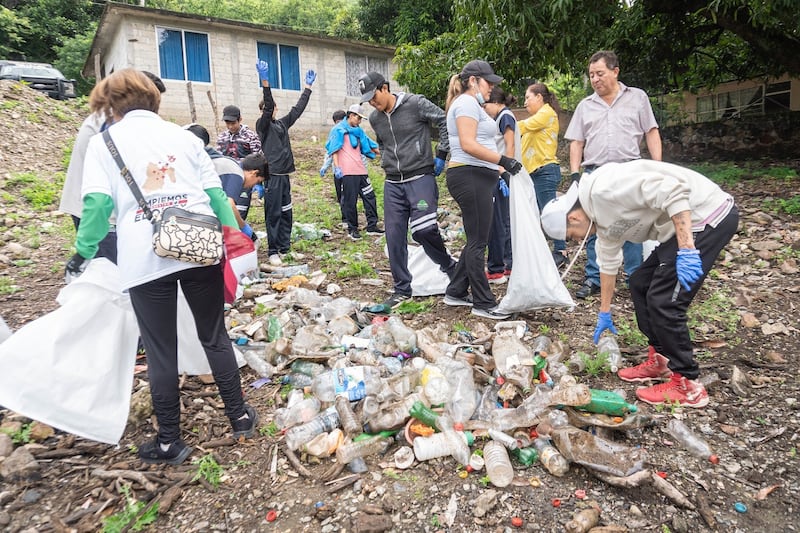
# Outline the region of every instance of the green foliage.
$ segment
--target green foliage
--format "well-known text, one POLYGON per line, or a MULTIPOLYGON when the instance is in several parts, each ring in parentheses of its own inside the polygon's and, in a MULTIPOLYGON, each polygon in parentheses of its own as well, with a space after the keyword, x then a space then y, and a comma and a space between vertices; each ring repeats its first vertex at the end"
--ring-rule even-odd
POLYGON ((0 6, 0 58, 6 58, 16 54, 22 53, 24 49, 24 35, 30 31, 30 24, 28 19, 1 5, 0 6))
POLYGON ((389 44, 417 44, 441 34, 452 30, 451 0, 360 0, 357 14, 362 30, 368 39, 389 44))
POLYGON ((127 530, 134 531, 141 531, 147 526, 155 522, 158 517, 158 503, 153 504, 144 513, 140 515, 147 503, 138 501, 131 495, 130 485, 123 485, 121 488, 125 502, 125 508, 121 511, 103 519, 103 533, 120 533, 127 530))
POLYGON ((46 210, 53 207, 59 197, 60 191, 64 180, 64 176, 63 172, 57 173, 52 180, 39 177, 35 172, 13 173, 6 183, 6 187, 9 191, 20 195, 30 204, 32 208, 38 211, 46 210))
POLYGON ((94 85, 94 78, 87 79, 83 77, 81 72, 89 53, 96 29, 96 23, 92 23, 85 31, 63 40, 63 44, 56 47, 57 58, 54 62, 54 66, 60 70, 67 79, 76 79, 76 93, 79 95, 88 95, 91 91, 94 85))
POLYGON ((647 338, 639 329, 634 315, 630 320, 623 316, 616 319, 616 325, 618 332, 618 338, 622 344, 630 346, 647 346, 648 342, 647 338))
POLYGON ((787 198, 778 198, 764 201, 764 208, 770 211, 777 212, 782 212, 791 215, 800 215, 800 196, 796 195, 787 198))
POLYGON ((194 459, 193 464, 197 465, 197 471, 192 480, 194 481, 202 479, 209 483, 212 487, 217 488, 220 484, 222 475, 224 471, 222 467, 215 459, 212 454, 207 454, 195 460, 194 459))
POLYGON ((344 265, 340 266, 336 272, 336 276, 340 279, 366 277, 374 275, 375 272, 370 262, 365 259, 361 254, 355 254, 351 257, 343 257, 344 265))
POLYGON ((400 314, 421 314, 429 311, 435 306, 435 301, 432 297, 423 301, 409 300, 404 301, 394 309, 394 312, 400 314))
POLYGON ((609 356, 607 352, 600 352, 594 357, 583 352, 577 352, 577 354, 583 362, 585 366, 585 372, 591 376, 596 376, 602 373, 606 373, 610 371, 609 356))
POLYGON ((280 432, 280 430, 273 420, 268 425, 259 427, 259 433, 261 436, 265 436, 273 437, 280 432))
POLYGON ((8 276, 0 276, 0 295, 10 295, 15 293, 21 290, 19 286, 14 283, 14 279, 8 276))
POLYGON ((687 311, 687 323, 693 338, 695 330, 700 331, 706 331, 711 327, 729 337, 737 331, 740 319, 736 309, 735 302, 728 289, 721 288, 710 291, 703 291, 703 298, 696 298, 687 311))
POLYGON ((28 444, 31 440, 30 436, 32 424, 23 424, 19 430, 13 431, 7 428, 0 430, 10 436, 13 443, 18 445, 23 444, 28 444))

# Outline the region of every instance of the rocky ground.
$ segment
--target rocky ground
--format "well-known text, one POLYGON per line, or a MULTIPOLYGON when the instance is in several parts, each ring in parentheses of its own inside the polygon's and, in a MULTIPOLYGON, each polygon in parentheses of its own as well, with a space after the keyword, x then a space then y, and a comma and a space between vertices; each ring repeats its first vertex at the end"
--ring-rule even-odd
MULTIPOLYGON (((561 531, 576 511, 598 505, 603 531, 795 531, 798 493, 800 486, 796 448, 800 431, 797 308, 800 303, 797 258, 800 253, 800 225, 796 217, 765 209, 765 202, 794 195, 799 181, 767 178, 765 171, 726 187, 735 197, 743 215, 740 229, 695 302, 694 338, 711 399, 709 407, 688 412, 640 405, 640 412, 652 417, 652 426, 614 436, 621 443, 642 447, 648 454, 647 470, 660 473, 677 492, 670 495, 659 482, 648 481, 636 488, 615 488, 576 464, 564 478, 553 477, 538 464, 526 468, 516 463, 513 484, 500 490, 486 483, 482 473, 466 473, 450 458, 415 463, 406 471, 396 468, 392 457, 402 438, 383 455, 368 458, 368 472, 354 475, 328 458, 288 457, 281 434, 271 432, 270 423, 283 400, 277 379, 259 388, 250 387, 259 377, 246 366, 241 373, 248 400, 260 412, 262 432, 253 440, 234 444, 214 388, 195 376, 182 380, 184 439, 196 449, 193 459, 210 455, 223 468, 219 486, 194 478, 200 466, 146 467, 132 451, 154 433, 149 418, 128 425, 119 446, 107 446, 41 427, 23 439, 20 428, 31 422, 23 416, 0 409, 0 423, 24 444, 0 437, 0 528, 9 531, 93 531, 101 529, 104 519, 128 515, 116 531, 133 529, 132 502, 159 502, 158 518, 149 528, 154 531, 501 531, 518 527, 531 531, 561 531), (721 459, 717 466, 691 456, 663 431, 668 419, 679 416, 707 440, 721 459)), ((86 111, 73 103, 58 103, 8 82, 0 82, 0 206, 3 247, 0 252, 0 314, 13 330, 56 308, 55 297, 63 285, 63 262, 69 257, 72 234, 69 218, 53 210, 36 211, 19 198, 11 177, 27 171, 54 177, 65 168, 64 148, 69 146, 86 111)), ((520 314, 529 327, 526 342, 541 332, 566 342, 569 352, 592 351, 590 336, 594 327, 597 301, 579 301, 574 311, 550 310, 520 314)), ((457 342, 455 329, 467 329, 479 337, 492 325, 434 299, 428 311, 401 316, 412 329, 441 326, 457 342)), ((338 279, 332 270, 321 287, 334 280, 342 287, 339 294, 363 303, 383 300, 391 280, 379 240, 364 255, 378 270, 379 287, 357 277, 338 279)), ((295 205, 304 201, 303 176, 312 174, 321 158, 322 145, 297 139, 299 168, 294 194, 295 205)), ((631 399, 635 387, 604 373, 594 377, 581 372, 579 381, 601 389, 623 388, 631 399)), ((631 361, 644 349, 632 334, 622 335, 619 341, 631 361)), ((620 322, 633 313, 621 284, 614 313, 620 322)), ((302 259, 313 271, 324 263, 313 251, 302 259)), ((567 279, 570 286, 580 282, 581 261, 567 279)), ((236 312, 253 313, 253 301, 245 298, 236 312)), ((146 383, 146 374, 137 366, 135 389, 146 383)), ((332 241, 346 243, 344 231, 332 228, 332 241)), ((798 170, 797 162, 780 162, 798 170)), ((444 190, 444 205, 453 208, 444 190)))

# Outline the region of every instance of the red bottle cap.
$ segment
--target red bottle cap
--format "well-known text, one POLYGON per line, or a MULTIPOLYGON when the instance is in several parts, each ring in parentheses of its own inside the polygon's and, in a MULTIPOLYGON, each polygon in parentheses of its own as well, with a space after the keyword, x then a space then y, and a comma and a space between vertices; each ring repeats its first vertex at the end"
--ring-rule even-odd
POLYGON ((719 462, 719 458, 717 455, 713 454, 709 456, 709 461, 713 464, 718 464, 719 462))
POLYGON ((266 520, 269 522, 272 522, 276 520, 277 516, 277 512, 274 510, 269 510, 266 516, 266 520))
POLYGON ((664 479, 666 479, 667 475, 668 474, 664 471, 657 471, 656 474, 657 475, 661 478, 664 479))
POLYGON ((454 423, 454 426, 453 426, 456 431, 462 431, 464 430, 464 426, 463 423, 457 422, 459 423, 454 423))
POLYGON ((523 526, 523 521, 521 517, 514 516, 516 517, 512 517, 511 522, 512 526, 519 528, 523 526))
POLYGON ((576 499, 577 498, 582 500, 586 498, 586 491, 582 489, 577 489, 575 492, 576 499))
POLYGON ((560 507, 561 503, 561 500, 556 498, 554 499, 552 499, 551 502, 553 507, 560 507))
POLYGON ((498 376, 496 379, 496 383, 499 385, 503 385, 505 383, 505 379, 501 376, 498 376))
POLYGON ((536 439, 540 436, 535 428, 531 428, 529 434, 531 439, 536 439))

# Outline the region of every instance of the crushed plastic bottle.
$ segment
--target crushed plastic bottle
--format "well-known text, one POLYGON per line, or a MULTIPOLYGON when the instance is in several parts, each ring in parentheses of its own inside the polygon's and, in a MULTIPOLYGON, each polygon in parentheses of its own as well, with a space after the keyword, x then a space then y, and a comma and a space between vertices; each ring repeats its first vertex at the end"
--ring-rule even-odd
POLYGON ((399 351, 410 353, 414 353, 417 349, 417 336, 415 331, 404 324, 400 318, 391 315, 386 323, 386 325, 399 351))
POLYGON ((324 432, 314 437, 308 442, 301 445, 299 449, 304 452, 317 457, 323 458, 328 457, 335 452, 342 443, 344 438, 343 432, 337 428, 329 433, 324 432))
POLYGON ((300 389, 311 386, 313 382, 313 378, 309 375, 298 373, 291 373, 285 375, 280 381, 285 385, 292 385, 295 389, 300 389))
POLYGON ((285 437, 287 446, 293 451, 298 449, 301 445, 306 443, 319 434, 330 431, 340 426, 340 421, 334 406, 331 406, 308 422, 304 424, 290 428, 286 433, 285 437))
POLYGON ((376 433, 380 431, 396 428, 402 426, 410 417, 410 411, 416 402, 422 402, 423 404, 427 401, 422 393, 411 393, 403 399, 387 406, 376 415, 367 420, 365 424, 365 431, 368 433, 376 433))
POLYGON ((260 376, 264 378, 270 378, 275 372, 276 368, 261 357, 258 350, 244 350, 241 350, 244 358, 249 367, 255 371, 260 376))
POLYGON ((331 370, 315 377, 312 384, 312 391, 321 402, 333 402, 336 396, 341 394, 347 396, 350 401, 355 401, 363 398, 368 395, 373 395, 382 390, 383 385, 380 376, 380 370, 374 367, 362 366, 357 366, 331 370))
MULTIPOLYGON (((626 477, 642 470, 646 459, 646 454, 642 448, 634 448, 615 443, 569 425, 564 425, 557 427, 553 427, 549 432, 550 439, 567 461, 615 476, 626 477)), ((540 424, 539 431, 541 435, 543 430, 540 424)))
POLYGON ((455 431, 451 429, 450 430, 434 434, 428 437, 417 436, 413 441, 413 447, 415 456, 419 462, 450 455, 458 462, 463 465, 468 465, 470 454, 470 447, 474 441, 472 434, 468 432, 455 431))
POLYGON ((341 425, 345 433, 349 437, 356 436, 362 432, 362 427, 357 416, 353 410, 349 400, 344 396, 339 395, 335 398, 334 405, 340 420, 341 425))
POLYGON ((550 338, 544 335, 539 335, 532 341, 531 348, 535 355, 539 355, 543 357, 547 358, 551 352, 551 349, 553 344, 550 338))
POLYGON ((472 367, 460 361, 445 360, 436 363, 444 366, 443 371, 452 391, 451 397, 445 405, 445 410, 451 417, 455 425, 455 429, 462 429, 463 425, 473 414, 479 399, 475 386, 472 367))
POLYGON ((579 410, 586 411, 593 413, 604 414, 616 416, 625 416, 629 413, 634 413, 638 411, 638 407, 625 401, 624 397, 612 391, 594 389, 590 389, 591 396, 591 400, 588 404, 574 406, 579 410))
POLYGON ((503 329, 496 334, 492 343, 492 355, 494 359, 497 370, 505 377, 512 367, 516 367, 533 364, 533 352, 526 346, 522 342, 513 329, 503 329))
POLYGON ((562 477, 569 471, 569 463, 559 451, 551 443, 549 439, 540 437, 534 440, 534 445, 539 455, 539 459, 543 466, 553 475, 557 477, 562 477))
POLYGON ((491 483, 497 487, 506 487, 513 481, 514 473, 506 447, 499 442, 492 440, 484 444, 483 453, 487 474, 491 483))
POLYGON ((515 438, 501 431, 496 429, 491 428, 487 431, 491 439, 501 444, 508 449, 511 450, 518 448, 518 444, 515 438))
POLYGON ((282 430, 292 427, 296 425, 306 423, 315 417, 320 412, 320 401, 316 398, 306 398, 288 407, 276 410, 274 421, 277 427, 282 430))
POLYGON ((597 345, 597 349, 598 355, 603 353, 607 354, 609 367, 611 372, 616 373, 622 365, 622 358, 620 350, 615 337, 611 335, 606 335, 600 339, 597 345))
POLYGON ((339 446, 336 451, 336 455, 337 461, 342 463, 347 464, 357 458, 382 453, 392 443, 392 439, 380 435, 376 435, 367 439, 356 442, 352 442, 339 446))
MULTIPOLYGON (((375 395, 377 400, 382 403, 387 401, 404 398, 413 391, 418 386, 420 379, 420 372, 411 367, 384 380, 384 388, 375 395)), ((396 358, 392 358, 393 361, 398 362, 396 358)))
POLYGON ((677 440, 679 443, 693 455, 699 458, 707 460, 714 464, 718 464, 719 460, 718 456, 712 453, 710 446, 700 437, 689 429, 684 423, 677 419, 671 419, 668 423, 666 429, 667 433, 677 440))
POLYGON ((298 359, 291 364, 290 368, 291 372, 307 375, 313 378, 325 371, 325 366, 321 364, 308 361, 300 360, 298 359))
POLYGON ((578 511, 573 515, 572 519, 565 524, 565 531, 569 533, 587 533, 599 523, 600 511, 597 507, 589 507, 589 508, 578 511))

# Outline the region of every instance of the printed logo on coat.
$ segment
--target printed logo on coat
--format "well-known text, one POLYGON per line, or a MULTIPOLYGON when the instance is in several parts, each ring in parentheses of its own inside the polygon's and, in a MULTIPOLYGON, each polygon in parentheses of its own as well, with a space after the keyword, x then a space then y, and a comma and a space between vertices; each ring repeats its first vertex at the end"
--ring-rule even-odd
POLYGON ((165 179, 169 178, 172 183, 176 183, 175 170, 171 165, 176 160, 175 156, 169 155, 166 162, 162 161, 155 163, 151 162, 147 164, 147 169, 146 173, 147 177, 142 187, 144 193, 150 193, 162 189, 164 184, 165 179))
POLYGON ((426 200, 422 199, 417 203, 417 209, 421 211, 424 211, 428 209, 429 205, 426 200))
POLYGON ((608 228, 607 232, 609 236, 615 239, 620 239, 629 229, 634 227, 638 225, 640 221, 638 218, 634 220, 617 220, 608 228))

